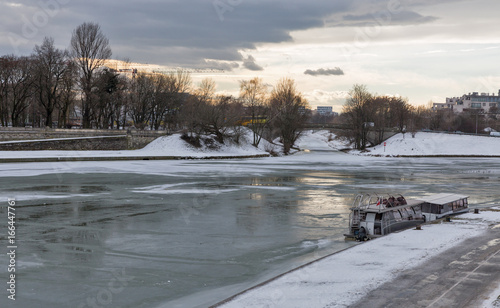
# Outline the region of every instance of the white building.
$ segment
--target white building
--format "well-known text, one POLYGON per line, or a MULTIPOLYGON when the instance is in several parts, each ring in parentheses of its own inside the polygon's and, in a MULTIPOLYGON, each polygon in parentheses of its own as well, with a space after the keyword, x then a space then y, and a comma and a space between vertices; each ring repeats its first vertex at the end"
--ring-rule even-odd
POLYGON ((317 108, 316 110, 318 114, 323 115, 332 115, 333 111, 332 108, 334 107, 330 106, 317 106, 317 108))
POLYGON ((488 113, 492 111, 491 108, 496 107, 497 110, 500 109, 500 89, 498 95, 495 95, 495 93, 481 93, 475 92, 463 95, 459 97, 446 98, 446 103, 433 103, 433 110, 437 110, 450 109, 455 113, 460 113, 466 111, 477 110, 483 113, 488 113))

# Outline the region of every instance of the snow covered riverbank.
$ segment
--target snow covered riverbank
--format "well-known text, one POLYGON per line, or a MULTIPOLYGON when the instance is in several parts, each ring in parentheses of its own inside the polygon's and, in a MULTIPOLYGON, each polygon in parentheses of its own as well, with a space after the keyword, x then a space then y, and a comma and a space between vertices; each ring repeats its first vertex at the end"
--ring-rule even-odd
MULTIPOLYGON (((210 144, 202 143, 201 147, 194 147, 182 139, 180 134, 171 135, 158 138, 142 149, 136 150, 108 151, 0 151, 0 160, 24 159, 63 158, 110 158, 124 159, 129 158, 165 157, 176 158, 247 157, 269 155, 269 152, 281 154, 282 148, 279 143, 272 144, 263 139, 258 148, 251 145, 252 133, 248 129, 238 144, 230 140, 222 144, 214 143, 210 144)), ((383 144, 368 149, 364 153, 353 149, 350 154, 366 156, 423 156, 471 156, 500 157, 500 138, 480 136, 460 135, 420 132, 413 139, 410 133, 404 136, 399 134, 387 139, 385 148, 383 144)), ((349 143, 345 140, 338 139, 334 134, 326 130, 320 131, 305 131, 297 141, 295 146, 304 151, 336 151, 349 148, 349 143)))
POLYGON ((181 139, 181 134, 175 134, 158 138, 142 149, 134 150, 108 151, 64 151, 60 150, 50 151, 0 151, 0 159, 59 158, 110 158, 114 157, 119 158, 163 157, 182 158, 203 158, 216 157, 220 158, 227 157, 247 157, 267 155, 266 148, 273 149, 265 140, 259 148, 252 146, 250 142, 251 132, 248 131, 246 135, 241 138, 241 142, 237 144, 230 140, 222 144, 214 142, 211 146, 203 142, 200 147, 196 147, 181 139))
MULTIPOLYGON (((466 214, 450 223, 446 223, 426 225, 420 231, 412 230, 391 234, 382 238, 364 243, 325 258, 287 274, 262 286, 244 293, 220 307, 228 308, 239 307, 345 307, 353 304, 362 298, 371 291, 394 278, 401 272, 415 267, 422 264, 431 258, 469 238, 480 235, 487 230, 488 225, 500 223, 500 212, 484 211, 479 214, 466 214)), ((500 287, 490 294, 483 295, 485 300, 482 307, 494 307, 496 298, 500 293, 500 287)))
POLYGON ((371 148, 366 152, 353 151, 352 154, 386 156, 487 156, 496 156, 500 157, 500 137, 495 137, 451 134, 441 133, 417 132, 414 139, 410 133, 404 134, 398 134, 390 138, 386 142, 386 147, 382 144, 371 148))
MULTIPOLYGON (((223 145, 209 138, 202 138, 206 141, 201 143, 201 147, 196 147, 190 144, 181 138, 181 134, 175 134, 168 136, 159 137, 142 149, 134 150, 108 151, 65 151, 61 150, 51 151, 0 151, 0 161, 33 159, 34 160, 52 159, 56 158, 62 160, 71 158, 75 160, 85 160, 82 158, 95 158, 95 160, 100 160, 97 158, 122 159, 130 158, 138 159, 151 157, 162 158, 206 158, 259 157, 274 154, 280 154, 283 146, 276 141, 275 145, 263 139, 257 148, 250 143, 253 138, 252 133, 249 129, 245 129, 243 136, 240 139, 238 144, 231 140, 226 140, 223 145)), ((296 147, 298 147, 302 150, 331 151, 345 148, 349 145, 344 141, 335 139, 335 135, 327 131, 305 131, 296 143, 296 147)), ((292 154, 298 151, 293 149, 292 154)))

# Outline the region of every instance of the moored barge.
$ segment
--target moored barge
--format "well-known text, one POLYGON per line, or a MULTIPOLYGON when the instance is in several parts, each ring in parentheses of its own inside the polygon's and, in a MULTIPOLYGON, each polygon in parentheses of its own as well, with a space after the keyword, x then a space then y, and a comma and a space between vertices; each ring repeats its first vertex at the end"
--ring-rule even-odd
POLYGON ((386 196, 365 194, 356 196, 349 218, 349 232, 344 236, 348 239, 354 239, 362 241, 372 238, 379 237, 397 231, 414 227, 428 221, 439 219, 448 216, 463 213, 468 211, 468 196, 453 194, 438 194, 418 199, 407 199, 402 196, 395 197, 391 195, 386 196))

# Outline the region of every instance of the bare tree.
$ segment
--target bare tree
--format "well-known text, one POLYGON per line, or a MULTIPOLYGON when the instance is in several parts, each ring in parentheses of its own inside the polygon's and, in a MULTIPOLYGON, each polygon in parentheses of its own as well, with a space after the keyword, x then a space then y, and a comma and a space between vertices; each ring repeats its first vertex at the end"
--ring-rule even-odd
POLYGON ((267 87, 260 78, 255 77, 254 79, 240 81, 240 98, 247 110, 248 117, 250 118, 248 126, 253 132, 253 146, 258 147, 265 130, 268 125, 269 111, 269 104, 267 87))
POLYGON ((368 132, 371 126, 369 123, 373 122, 373 116, 370 101, 372 100, 372 96, 368 91, 364 85, 355 84, 348 95, 350 95, 343 107, 343 112, 345 116, 353 134, 352 136, 356 149, 365 149, 367 145, 367 140, 368 132))
POLYGON ((56 107, 58 110, 58 127, 60 128, 71 127, 71 123, 68 122, 72 108, 74 107, 75 101, 75 88, 77 72, 76 63, 73 61, 68 61, 66 64, 67 66, 62 79, 61 84, 59 88, 59 96, 56 107))
POLYGON ((235 127, 240 119, 242 114, 242 105, 236 101, 233 97, 224 95, 215 95, 216 84, 212 79, 208 78, 202 81, 198 87, 182 106, 181 114, 186 131, 183 138, 194 145, 200 145, 200 136, 203 134, 213 136, 216 141, 220 143, 224 143, 226 137, 234 137, 235 142, 239 142, 239 138, 242 132, 235 127))
POLYGON ((301 128, 306 121, 308 117, 307 111, 308 103, 301 93, 297 91, 294 80, 289 78, 282 78, 277 84, 272 91, 270 99, 270 105, 272 117, 272 123, 282 140, 284 148, 284 154, 288 154, 291 148, 299 137, 302 131, 301 128))
POLYGON ((182 107, 182 121, 189 135, 189 139, 194 143, 199 143, 199 137, 206 127, 206 118, 209 107, 215 100, 215 93, 216 85, 212 78, 206 78, 201 81, 198 87, 182 107))
POLYGON ((131 82, 128 96, 129 102, 129 113, 133 121, 136 128, 140 129, 144 129, 147 125, 150 120, 151 110, 154 98, 154 86, 151 79, 145 74, 141 73, 131 82))
POLYGON ((412 133, 416 133, 417 130, 423 129, 427 128, 428 130, 430 128, 430 124, 429 122, 431 117, 431 113, 432 113, 431 109, 426 107, 426 106, 421 105, 413 108, 411 116, 411 124, 410 129, 412 133))
POLYGON ((124 90, 124 80, 116 73, 111 70, 105 68, 97 74, 97 78, 96 93, 98 97, 98 102, 96 110, 96 122, 99 128, 107 129, 110 128, 114 128, 115 121, 116 109, 121 107, 122 97, 122 93, 124 90))
POLYGON ((203 129, 201 122, 201 115, 206 104, 206 103, 200 100, 198 96, 194 95, 190 95, 183 104, 181 108, 180 115, 181 122, 184 128, 183 138, 187 139, 189 141, 193 144, 199 144, 199 135, 202 133, 203 129))
POLYGON ((10 94, 10 87, 13 71, 15 56, 4 56, 0 58, 0 124, 3 126, 7 126, 9 122, 9 104, 8 102, 10 94))
POLYGON ((389 102, 389 106, 390 112, 392 118, 391 125, 398 128, 400 132, 404 132, 410 118, 411 111, 411 107, 409 103, 407 98, 397 97, 391 97, 389 102))
POLYGON ((179 122, 179 118, 180 112, 182 106, 185 102, 187 98, 190 87, 192 82, 190 74, 181 70, 180 70, 175 73, 168 74, 167 93, 166 97, 167 101, 166 105, 167 109, 164 116, 165 129, 170 130, 177 128, 179 122))
POLYGON ((197 95, 201 101, 208 102, 206 103, 211 103, 215 96, 216 84, 214 80, 210 78, 204 78, 201 82, 198 89, 195 91, 195 95, 197 95))
POLYGON ((389 111, 390 111, 389 106, 392 97, 384 96, 376 96, 371 98, 370 104, 372 104, 371 108, 373 111, 372 115, 372 119, 374 124, 374 129, 376 133, 376 143, 380 143, 384 141, 384 137, 389 121, 389 116, 390 118, 389 111))
POLYGON ((226 134, 228 126, 227 119, 232 98, 229 96, 218 96, 209 104, 205 104, 203 109, 202 118, 203 129, 206 134, 211 135, 216 135, 215 139, 220 143, 224 143, 224 138, 226 134))
POLYGON ((150 117, 151 121, 150 125, 151 129, 159 130, 168 111, 169 107, 169 103, 172 95, 173 95, 172 91, 175 83, 175 78, 173 78, 169 75, 154 75, 150 77, 153 86, 152 101, 150 112, 151 112, 150 117))
POLYGON ((8 109, 10 113, 10 119, 13 126, 22 126, 25 124, 20 121, 24 113, 31 104, 31 97, 33 96, 32 59, 28 57, 19 57, 11 56, 12 68, 11 78, 8 87, 11 89, 8 97, 8 109))
POLYGON ((55 48, 53 38, 45 37, 41 46, 35 45, 33 56, 34 78, 34 87, 36 91, 36 96, 38 101, 43 107, 45 111, 45 126, 52 127, 52 115, 55 108, 60 104, 59 101, 63 81, 65 74, 68 69, 69 55, 67 51, 55 48))
POLYGON ((71 53, 77 63, 81 73, 80 84, 83 93, 82 104, 82 124, 84 128, 90 128, 96 101, 93 97, 92 92, 96 70, 103 66, 106 59, 110 58, 112 54, 111 49, 109 45, 109 41, 101 31, 99 24, 89 22, 85 22, 76 28, 73 32, 71 40, 71 53))

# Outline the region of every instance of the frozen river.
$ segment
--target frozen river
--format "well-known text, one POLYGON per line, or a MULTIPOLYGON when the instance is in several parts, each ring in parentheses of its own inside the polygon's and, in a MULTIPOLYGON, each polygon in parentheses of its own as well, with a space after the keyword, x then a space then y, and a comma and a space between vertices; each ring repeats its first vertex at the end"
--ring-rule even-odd
MULTIPOLYGON (((457 192, 470 195, 470 203, 484 205, 500 204, 500 159, 434 158, 411 159, 358 157, 336 152, 312 152, 281 158, 222 161, 151 161, 1 164, 0 171, 1 210, 4 221, 0 237, 5 244, 7 237, 7 198, 16 199, 17 249, 17 298, 14 306, 5 290, 0 298, 1 307, 206 307, 262 281, 319 257, 349 247, 354 242, 345 242, 342 235, 346 231, 348 212, 354 195, 361 192, 392 192, 414 197, 441 192, 457 192)), ((0 277, 7 277, 7 256, 0 258, 0 277)))

